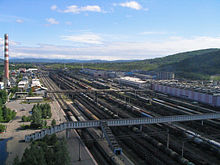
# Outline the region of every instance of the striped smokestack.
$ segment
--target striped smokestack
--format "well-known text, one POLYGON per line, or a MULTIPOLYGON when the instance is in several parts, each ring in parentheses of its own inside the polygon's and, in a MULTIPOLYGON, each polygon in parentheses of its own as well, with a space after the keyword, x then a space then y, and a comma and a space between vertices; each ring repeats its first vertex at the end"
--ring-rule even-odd
POLYGON ((9 47, 8 34, 5 34, 4 37, 5 40, 5 44, 4 47, 5 45, 4 52, 5 59, 4 64, 4 80, 5 86, 7 86, 9 81, 9 55, 8 51, 9 47))

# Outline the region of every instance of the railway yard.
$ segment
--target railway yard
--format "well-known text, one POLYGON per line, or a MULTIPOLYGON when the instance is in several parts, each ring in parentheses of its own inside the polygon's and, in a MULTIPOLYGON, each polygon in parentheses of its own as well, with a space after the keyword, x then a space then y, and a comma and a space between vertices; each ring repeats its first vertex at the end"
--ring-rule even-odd
MULTIPOLYGON (((111 146, 103 135, 102 130, 98 128, 90 128, 66 131, 67 137, 73 137, 72 139, 74 144, 79 144, 75 149, 79 152, 74 156, 70 154, 72 163, 77 159, 83 164, 144 164, 161 165, 165 164, 170 165, 191 165, 195 164, 202 165, 216 165, 220 164, 220 120, 210 120, 183 122, 145 125, 137 126, 131 126, 113 127, 106 129, 111 138, 111 146), (112 146, 120 149, 116 151, 112 150, 112 146)), ((77 121, 126 118, 149 117, 147 118, 155 117, 177 115, 186 115, 210 113, 217 113, 219 109, 212 107, 205 107, 199 104, 195 105, 186 100, 182 100, 158 93, 150 89, 143 91, 139 91, 134 88, 118 84, 109 79, 100 79, 94 80, 89 76, 77 72, 60 70, 44 70, 39 75, 39 77, 48 91, 63 91, 84 89, 88 92, 68 93, 48 93, 47 97, 57 101, 59 108, 56 119, 59 124, 62 118, 67 121, 77 121), (94 92, 94 89, 113 89, 116 91, 104 92, 94 92), (125 92, 121 92, 122 89, 130 89, 131 91, 125 92)))

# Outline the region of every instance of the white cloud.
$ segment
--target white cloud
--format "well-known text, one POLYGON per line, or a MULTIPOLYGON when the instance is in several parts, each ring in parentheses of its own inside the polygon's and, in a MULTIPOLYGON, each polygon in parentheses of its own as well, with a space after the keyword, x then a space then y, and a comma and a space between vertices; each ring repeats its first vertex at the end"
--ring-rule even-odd
POLYGON ((59 23, 56 19, 52 18, 50 18, 46 19, 47 22, 51 24, 59 24, 59 23))
POLYGON ((23 23, 25 21, 21 19, 16 19, 16 22, 19 23, 23 23))
POLYGON ((87 33, 89 34, 74 35, 65 36, 61 36, 62 39, 65 40, 75 42, 89 44, 102 44, 102 38, 98 35, 91 33, 87 33))
POLYGON ((105 44, 98 44, 100 45, 93 44, 89 44, 97 42, 100 43, 104 42, 103 39, 99 36, 95 39, 95 34, 88 36, 88 33, 83 35, 75 36, 66 36, 62 39, 73 41, 72 46, 47 45, 43 44, 35 47, 27 47, 19 45, 11 45, 10 50, 10 57, 19 57, 52 58, 75 59, 97 59, 108 60, 131 59, 146 59, 165 56, 166 55, 174 54, 175 53, 208 48, 220 48, 220 37, 214 37, 200 36, 192 38, 172 37, 160 42, 150 42, 152 41, 144 42, 105 42, 105 44), (73 42, 77 42, 90 43, 83 46, 78 46, 73 42), (86 41, 89 37, 91 39, 86 41))
POLYGON ((125 7, 137 10, 141 10, 143 8, 138 2, 134 1, 130 1, 130 2, 119 3, 118 5, 122 7, 125 7))
POLYGON ((65 10, 62 11, 65 13, 77 13, 89 11, 90 12, 101 12, 102 11, 100 7, 96 5, 90 6, 91 5, 80 7, 79 7, 76 5, 70 5, 72 6, 68 6, 65 10))
POLYGON ((52 5, 51 8, 51 10, 56 10, 57 8, 57 6, 56 5, 52 5))
POLYGON ((101 12, 101 8, 100 7, 96 5, 94 6, 88 6, 90 5, 82 7, 81 6, 81 11, 90 11, 97 12, 101 12))
POLYGON ((167 32, 159 31, 144 31, 146 32, 141 32, 140 35, 162 35, 167 34, 167 32))
POLYGON ((67 25, 71 25, 73 23, 69 21, 66 21, 65 24, 67 25))

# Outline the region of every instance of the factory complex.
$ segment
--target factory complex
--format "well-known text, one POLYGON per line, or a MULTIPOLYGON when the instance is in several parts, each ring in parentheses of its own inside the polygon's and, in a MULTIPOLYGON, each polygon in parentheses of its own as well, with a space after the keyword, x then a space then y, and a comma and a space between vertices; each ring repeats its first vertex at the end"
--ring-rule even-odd
POLYGON ((40 81, 37 76, 38 70, 37 68, 19 68, 16 70, 9 70, 9 45, 8 34, 4 34, 4 71, 3 82, 0 82, 0 89, 4 89, 8 90, 11 88, 18 88, 15 90, 17 90, 15 94, 9 93, 9 95, 12 94, 14 98, 20 98, 25 99, 26 97, 28 102, 30 101, 32 102, 42 100, 45 95, 47 88, 43 87, 40 81), (37 96, 36 98, 32 96, 37 96), (30 94, 31 92, 31 96, 29 96, 30 94))
POLYGON ((220 105, 220 89, 218 85, 213 85, 213 83, 210 83, 210 85, 205 85, 196 83, 189 83, 183 82, 185 83, 177 82, 172 82, 166 81, 164 82, 156 82, 152 84, 152 89, 158 92, 164 93, 172 96, 184 98, 184 99, 188 99, 193 101, 211 105, 211 106, 215 106, 219 107, 220 105))

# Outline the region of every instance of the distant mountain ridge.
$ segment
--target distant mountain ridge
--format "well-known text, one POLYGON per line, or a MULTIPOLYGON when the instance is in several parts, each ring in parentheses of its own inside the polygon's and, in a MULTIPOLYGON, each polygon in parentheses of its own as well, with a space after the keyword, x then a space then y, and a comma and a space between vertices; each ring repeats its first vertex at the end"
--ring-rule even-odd
MULTIPOLYGON (((179 77, 194 79, 209 79, 211 75, 220 75, 220 49, 214 48, 210 49, 206 49, 186 52, 180 53, 159 58, 142 60, 120 60, 112 61, 96 60, 92 60, 58 59, 37 59, 33 58, 23 59, 14 58, 10 59, 10 62, 23 63, 50 63, 47 65, 54 65, 51 63, 68 63, 67 66, 74 68, 81 68, 81 63, 84 63, 84 68, 100 69, 104 70, 127 71, 135 70, 154 71, 164 71, 173 72, 179 77)), ((0 61, 4 62, 1 58, 0 61)))
POLYGON ((68 59, 57 59, 41 58, 12 58, 11 57, 10 62, 17 63, 105 63, 114 62, 112 63, 121 62, 126 62, 139 61, 137 60, 117 60, 113 61, 101 60, 84 60, 68 59))
POLYGON ((112 70, 121 71, 141 70, 150 71, 164 71, 173 72, 179 77, 194 79, 209 79, 211 75, 213 75, 220 74, 220 49, 212 48, 214 49, 206 49, 186 52, 182 53, 179 53, 159 58, 142 60, 138 61, 131 62, 117 63, 106 63, 88 64, 84 65, 84 67, 96 69, 112 70))

